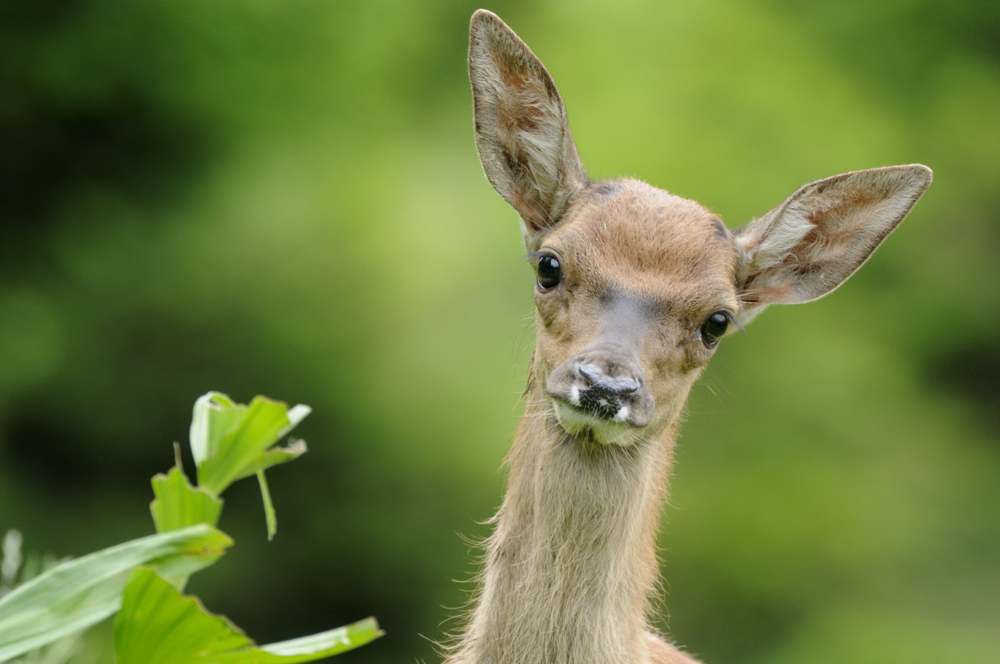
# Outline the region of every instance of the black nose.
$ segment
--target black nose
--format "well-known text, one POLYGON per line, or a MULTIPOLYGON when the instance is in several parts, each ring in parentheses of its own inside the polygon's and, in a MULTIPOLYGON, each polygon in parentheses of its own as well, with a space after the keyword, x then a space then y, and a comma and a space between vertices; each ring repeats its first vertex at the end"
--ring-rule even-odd
POLYGON ((624 405, 622 397, 626 397, 636 392, 640 387, 639 382, 631 377, 623 377, 613 378, 604 373, 600 368, 591 364, 579 363, 576 367, 576 371, 581 378, 579 389, 579 401, 580 407, 599 417, 610 419, 615 417, 624 405))

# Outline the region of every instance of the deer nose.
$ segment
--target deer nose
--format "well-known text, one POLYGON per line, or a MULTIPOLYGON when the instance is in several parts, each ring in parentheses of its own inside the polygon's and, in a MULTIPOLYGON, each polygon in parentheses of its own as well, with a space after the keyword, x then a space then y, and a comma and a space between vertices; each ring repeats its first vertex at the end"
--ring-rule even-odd
POLYGON ((571 397, 575 396, 576 405, 598 417, 612 419, 619 415, 630 402, 629 396, 637 392, 641 386, 639 381, 631 376, 612 376, 599 366, 587 363, 577 363, 575 367, 576 380, 571 391, 571 397))
POLYGON ((579 363, 576 367, 576 372, 583 380, 584 387, 589 391, 606 392, 616 396, 630 394, 638 390, 640 385, 636 379, 629 377, 612 378, 598 367, 590 364, 579 363))
POLYGON ((650 422, 654 408, 654 400, 644 382, 640 367, 636 361, 613 349, 591 349, 568 360, 554 370, 547 379, 546 390, 548 395, 597 419, 618 421, 632 426, 643 427, 650 422))

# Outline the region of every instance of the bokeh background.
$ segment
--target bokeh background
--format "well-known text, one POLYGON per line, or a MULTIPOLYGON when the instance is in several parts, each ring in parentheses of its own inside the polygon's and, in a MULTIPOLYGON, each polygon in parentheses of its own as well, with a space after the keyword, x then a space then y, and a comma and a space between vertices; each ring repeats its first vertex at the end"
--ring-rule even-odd
MULTIPOLYGON (((525 263, 515 216, 483 178, 475 151, 465 62, 468 18, 479 2, 391 0, 5 0, 0 7, 0 529, 19 527, 30 550, 78 555, 151 532, 149 476, 171 466, 171 441, 185 441, 193 400, 212 388, 245 402, 259 393, 315 408, 298 431, 311 447, 304 459, 268 473, 280 521, 278 537, 268 544, 255 482, 230 489, 221 525, 238 544, 219 564, 193 578, 189 588, 264 643, 313 633, 374 613, 389 635, 341 659, 343 664, 437 661, 432 641, 443 638, 471 588, 475 549, 503 492, 502 462, 516 419, 531 346, 532 272, 525 263)), ((772 208, 804 182, 854 169, 920 161, 935 169, 935 182, 901 228, 847 285, 819 303, 768 310, 744 333, 727 339, 691 398, 661 536, 665 591, 662 628, 710 663, 995 663, 1000 646, 1000 4, 983 0, 771 0, 631 1, 549 0, 490 4, 542 57, 563 91, 581 155, 595 178, 631 175, 703 202, 735 227, 772 208)), ((92 638, 87 661, 111 662, 105 627, 92 638)))

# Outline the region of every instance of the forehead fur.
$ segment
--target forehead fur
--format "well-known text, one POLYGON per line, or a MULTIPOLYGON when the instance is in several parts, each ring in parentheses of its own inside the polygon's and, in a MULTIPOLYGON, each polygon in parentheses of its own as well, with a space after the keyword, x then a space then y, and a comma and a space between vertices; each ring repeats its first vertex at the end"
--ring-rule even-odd
POLYGON ((563 219, 544 243, 565 253, 585 280, 596 279, 603 287, 614 286, 635 291, 661 290, 656 284, 668 283, 672 288, 724 291, 732 291, 737 257, 735 246, 728 230, 716 216, 699 204, 633 179, 622 179, 597 184, 580 193, 563 219))

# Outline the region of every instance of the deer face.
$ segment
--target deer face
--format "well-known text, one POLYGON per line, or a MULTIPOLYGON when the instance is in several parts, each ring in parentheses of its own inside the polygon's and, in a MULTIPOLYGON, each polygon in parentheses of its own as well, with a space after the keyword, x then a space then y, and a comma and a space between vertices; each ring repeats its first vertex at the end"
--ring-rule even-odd
POLYGON ((904 218, 931 180, 931 170, 921 165, 897 166, 843 174, 808 184, 761 218, 732 233, 703 206, 635 180, 618 180, 595 185, 588 179, 573 143, 562 99, 548 71, 522 41, 495 15, 480 9, 472 18, 469 61, 474 103, 477 147, 487 178, 519 214, 529 257, 536 269, 537 344, 533 369, 535 383, 551 401, 555 419, 570 435, 624 445, 655 435, 675 420, 691 386, 729 326, 747 322, 769 304, 806 302, 823 296, 846 280, 904 218))
POLYGON ((539 239, 539 248, 530 255, 538 275, 535 287, 537 319, 536 379, 544 385, 560 424, 572 435, 592 434, 598 442, 624 442, 638 435, 649 435, 673 419, 690 387, 739 310, 735 278, 738 251, 723 223, 701 206, 635 180, 620 180, 591 187, 578 194, 561 220, 539 239))

